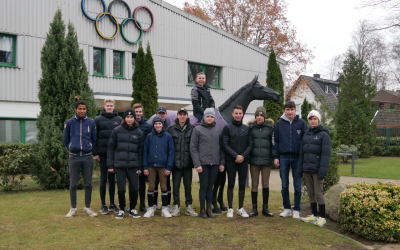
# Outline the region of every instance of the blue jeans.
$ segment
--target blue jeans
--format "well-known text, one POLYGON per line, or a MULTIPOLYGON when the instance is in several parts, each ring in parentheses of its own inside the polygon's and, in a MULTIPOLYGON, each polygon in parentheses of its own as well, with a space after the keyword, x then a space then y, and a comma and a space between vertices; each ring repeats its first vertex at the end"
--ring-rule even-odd
POLYGON ((292 168, 292 172, 293 182, 295 192, 294 197, 294 206, 293 210, 301 211, 300 210, 301 194, 301 190, 302 178, 298 178, 298 161, 299 159, 297 155, 296 157, 290 156, 281 156, 280 159, 280 168, 279 166, 281 181, 282 179, 282 187, 281 194, 282 192, 283 203, 284 209, 291 209, 291 205, 289 195, 289 176, 290 168, 292 168))

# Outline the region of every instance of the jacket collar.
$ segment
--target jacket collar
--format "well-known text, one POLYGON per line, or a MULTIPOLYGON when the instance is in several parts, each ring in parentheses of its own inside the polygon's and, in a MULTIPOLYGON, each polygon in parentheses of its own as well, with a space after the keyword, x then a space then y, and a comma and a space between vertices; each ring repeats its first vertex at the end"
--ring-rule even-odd
POLYGON ((143 116, 142 115, 140 122, 139 120, 139 125, 141 125, 147 121, 145 117, 143 116))
POLYGON ((74 118, 78 120, 85 120, 87 117, 87 115, 86 115, 83 117, 82 118, 80 117, 75 113, 75 114, 74 118))
MULTIPOLYGON (((281 120, 282 118, 283 120, 288 122, 291 123, 291 120, 290 122, 289 117, 288 119, 285 113, 281 116, 281 120)), ((296 115, 295 116, 292 122, 293 122, 299 119, 299 117, 300 116, 296 115)))
MULTIPOLYGON (((203 84, 202 88, 204 88, 206 90, 210 88, 210 86, 206 84, 203 84)), ((194 84, 198 89, 200 86, 196 81, 194 84)))
POLYGON ((118 116, 118 112, 114 109, 112 113, 107 113, 105 109, 104 109, 100 111, 100 115, 101 115, 108 118, 112 118, 116 116, 118 116))
POLYGON ((182 130, 183 131, 190 127, 191 126, 190 121, 190 120, 191 119, 187 118, 185 123, 183 127, 180 126, 179 120, 177 117, 175 120, 174 126, 178 129, 182 130))
POLYGON ((132 125, 132 126, 127 125, 129 124, 123 123, 122 122, 121 126, 126 129, 129 130, 134 130, 138 128, 138 124, 137 123, 132 125))
POLYGON ((242 125, 242 121, 238 121, 234 120, 232 122, 233 125, 238 126, 238 127, 242 125))
POLYGON ((213 123, 209 124, 204 121, 204 120, 205 119, 201 120, 200 125, 207 128, 214 127, 216 124, 215 120, 213 123))

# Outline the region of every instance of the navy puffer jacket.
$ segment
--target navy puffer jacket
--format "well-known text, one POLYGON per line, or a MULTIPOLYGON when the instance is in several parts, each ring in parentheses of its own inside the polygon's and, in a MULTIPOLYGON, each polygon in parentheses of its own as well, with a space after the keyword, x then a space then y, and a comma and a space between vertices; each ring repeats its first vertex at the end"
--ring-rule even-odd
POLYGON ((311 172, 318 173, 318 179, 321 180, 326 176, 330 162, 331 154, 332 147, 328 129, 320 125, 315 128, 308 128, 305 133, 303 137, 302 142, 300 149, 299 161, 298 176, 300 179, 303 175, 303 172, 311 172))
POLYGON ((107 154, 108 144, 109 139, 114 128, 115 128, 120 125, 121 125, 122 119, 119 115, 118 117, 118 113, 115 109, 112 113, 107 113, 104 109, 100 111, 100 115, 95 118, 94 120, 96 125, 97 131, 97 142, 96 146, 93 150, 93 155, 105 155, 107 154))

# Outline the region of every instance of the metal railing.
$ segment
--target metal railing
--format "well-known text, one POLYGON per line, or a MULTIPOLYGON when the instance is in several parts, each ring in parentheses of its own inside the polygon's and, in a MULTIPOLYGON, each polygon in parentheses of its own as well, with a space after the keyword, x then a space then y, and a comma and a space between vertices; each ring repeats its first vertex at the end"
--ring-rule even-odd
POLYGON ((377 128, 376 135, 376 145, 383 146, 387 147, 386 148, 386 149, 390 146, 400 146, 400 128, 377 128))

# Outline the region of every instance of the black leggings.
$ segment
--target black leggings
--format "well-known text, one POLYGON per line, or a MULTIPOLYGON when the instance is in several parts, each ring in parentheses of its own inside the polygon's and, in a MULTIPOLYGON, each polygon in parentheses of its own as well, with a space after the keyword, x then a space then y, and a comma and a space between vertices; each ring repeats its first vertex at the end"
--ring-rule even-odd
MULTIPOLYGON (((159 180, 159 176, 157 172, 157 174, 155 183, 154 196, 154 204, 157 205, 158 203, 158 189, 160 181, 159 180)), ((167 178, 167 188, 168 200, 167 205, 170 205, 171 199, 171 181, 170 179, 171 175, 168 175, 167 178)))
POLYGON ((226 164, 227 168, 226 166, 228 177, 228 188, 227 192, 228 202, 229 208, 232 208, 233 198, 233 191, 235 184, 236 178, 236 174, 238 171, 239 191, 239 208, 242 208, 243 206, 245 191, 245 185, 248 173, 248 163, 249 162, 245 161, 241 163, 237 163, 234 161, 227 161, 226 164))
POLYGON ((138 169, 114 169, 117 181, 118 193, 118 197, 119 201, 120 209, 124 211, 126 206, 126 201, 125 197, 126 189, 126 179, 128 179, 129 183, 129 191, 130 209, 135 209, 135 208, 137 204, 138 197, 139 183, 139 178, 138 169))
POLYGON ((215 181, 217 177, 219 169, 219 165, 203 165, 202 167, 202 171, 199 175, 200 183, 200 188, 199 192, 200 206, 205 208, 205 204, 207 200, 207 207, 211 207, 212 203, 213 196, 213 192, 212 188, 215 181))
POLYGON ((216 205, 217 200, 220 205, 223 203, 223 193, 226 181, 226 167, 223 172, 218 172, 218 175, 214 183, 213 192, 213 203, 216 203, 213 205, 216 205))
POLYGON ((109 186, 110 205, 114 205, 115 189, 115 173, 112 173, 108 172, 107 161, 107 157, 102 155, 101 154, 99 163, 100 167, 100 174, 101 172, 100 181, 100 196, 102 205, 106 205, 105 201, 106 193, 107 178, 108 178, 109 186))
POLYGON ((140 204, 145 205, 146 191, 146 175, 145 177, 143 170, 139 176, 139 190, 140 200, 140 204))

